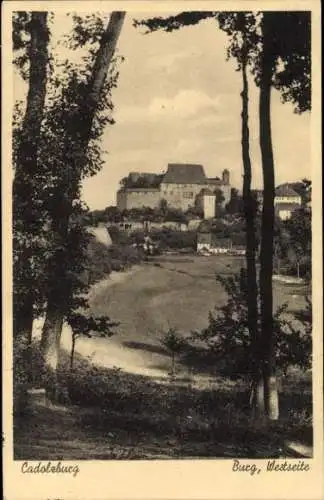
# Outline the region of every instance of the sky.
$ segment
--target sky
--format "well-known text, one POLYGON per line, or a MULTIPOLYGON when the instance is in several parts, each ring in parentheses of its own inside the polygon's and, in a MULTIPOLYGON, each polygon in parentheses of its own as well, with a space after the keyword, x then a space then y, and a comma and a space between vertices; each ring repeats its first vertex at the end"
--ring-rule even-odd
MULTIPOLYGON (((118 86, 113 92, 114 113, 115 125, 107 127, 103 135, 102 146, 107 152, 103 169, 95 176, 83 182, 83 199, 91 209, 101 209, 116 203, 116 194, 120 179, 132 171, 163 173, 170 162, 183 162, 203 164, 207 176, 220 176, 223 169, 227 168, 230 172, 232 186, 242 190, 241 125, 241 74, 236 69, 235 60, 226 61, 227 35, 220 31, 214 20, 206 20, 196 26, 183 28, 173 33, 158 32, 147 35, 132 26, 133 18, 142 19, 147 14, 131 12, 127 15, 118 44, 118 53, 126 58, 120 65, 118 86)), ((273 91, 271 108, 273 141, 276 177, 276 184, 310 177, 310 113, 297 115, 289 103, 282 104, 278 91, 273 91)), ((253 175, 253 187, 262 189, 262 177, 258 134, 258 90, 250 77, 250 116, 251 152, 253 175)), ((60 15, 54 22, 52 29, 53 37, 59 38, 68 28, 68 22, 60 15)), ((24 86, 15 73, 14 95, 18 98, 25 94, 24 86)), ((82 56, 75 53, 74 58, 82 56)))

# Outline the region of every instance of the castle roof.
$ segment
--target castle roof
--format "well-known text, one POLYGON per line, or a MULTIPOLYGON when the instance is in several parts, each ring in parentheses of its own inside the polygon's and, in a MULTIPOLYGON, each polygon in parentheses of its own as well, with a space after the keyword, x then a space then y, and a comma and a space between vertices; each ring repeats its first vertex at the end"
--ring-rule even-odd
POLYGON ((285 197, 299 197, 299 194, 288 184, 284 184, 276 188, 275 194, 276 196, 285 197))
POLYGON ((164 183, 185 184, 206 184, 206 178, 203 166, 196 164, 168 164, 168 168, 163 180, 164 183))
POLYGON ((152 187, 144 187, 146 188, 138 187, 126 188, 122 187, 116 192, 126 192, 124 191, 131 192, 144 192, 142 193, 149 192, 159 192, 161 188, 157 187, 158 188, 152 187))

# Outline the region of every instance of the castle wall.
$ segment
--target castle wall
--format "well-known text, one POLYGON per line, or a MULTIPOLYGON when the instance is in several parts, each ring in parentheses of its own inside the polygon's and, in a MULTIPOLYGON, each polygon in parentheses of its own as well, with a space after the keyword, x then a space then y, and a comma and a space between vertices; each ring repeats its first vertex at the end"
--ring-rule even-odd
POLYGON ((161 183, 161 198, 166 200, 167 203, 170 208, 178 209, 184 211, 188 210, 190 207, 194 207, 195 205, 196 196, 199 194, 203 186, 200 184, 189 184, 161 183))
MULTIPOLYGON (((195 207, 197 196, 203 188, 208 188, 213 191, 218 188, 223 192, 224 200, 223 207, 231 200, 231 186, 229 182, 224 184, 224 181, 218 181, 217 184, 210 179, 210 183, 206 178, 206 184, 200 184, 170 183, 162 182, 159 188, 130 188, 117 191, 117 206, 120 211, 129 210, 133 208, 144 208, 142 207, 158 208, 162 199, 165 199, 170 208, 176 209, 186 212, 190 207, 195 207)), ((225 181, 229 181, 229 174, 225 174, 225 181)), ((136 173, 131 174, 135 175, 136 173)))
POLYGON ((120 211, 133 209, 134 208, 144 208, 142 207, 158 208, 160 204, 161 197, 159 189, 134 188, 134 189, 121 190, 117 192, 117 207, 120 211))

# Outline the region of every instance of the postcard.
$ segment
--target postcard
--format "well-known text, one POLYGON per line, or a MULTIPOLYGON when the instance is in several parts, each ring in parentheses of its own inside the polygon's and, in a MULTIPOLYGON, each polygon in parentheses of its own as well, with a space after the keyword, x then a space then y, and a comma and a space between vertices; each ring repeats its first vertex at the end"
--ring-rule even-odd
POLYGON ((2 94, 3 154, 2 158, 3 296, 4 492, 7 500, 160 499, 324 499, 323 412, 323 327, 320 4, 316 1, 128 1, 4 2, 2 19, 3 67, 2 94))

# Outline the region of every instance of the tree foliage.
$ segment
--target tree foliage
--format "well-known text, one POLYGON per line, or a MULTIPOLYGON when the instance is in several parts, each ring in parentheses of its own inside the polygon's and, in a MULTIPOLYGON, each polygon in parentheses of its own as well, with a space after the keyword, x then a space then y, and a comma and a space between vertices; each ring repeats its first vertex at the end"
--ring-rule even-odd
POLYGON ((33 317, 33 304, 39 300, 39 288, 38 284, 43 270, 43 260, 38 256, 47 249, 45 225, 46 219, 41 200, 42 192, 42 177, 39 173, 40 140, 48 76, 49 51, 48 50, 49 34, 47 12, 16 12, 13 17, 13 50, 21 50, 22 54, 14 60, 18 69, 28 81, 28 89, 25 110, 21 103, 17 103, 13 117, 13 154, 14 170, 13 193, 13 267, 14 289, 13 299, 14 319, 14 337, 24 337, 30 340, 33 317), (28 60, 28 67, 26 71, 26 60, 28 60), (26 39, 23 38, 22 33, 26 34, 26 39))
POLYGON ((134 27, 146 28, 145 34, 160 30, 171 32, 187 26, 193 26, 209 19, 215 20, 221 29, 228 34, 230 42, 227 48, 227 55, 236 59, 240 68, 242 60, 242 34, 244 33, 245 39, 248 49, 248 61, 257 84, 260 82, 260 57, 262 53, 262 34, 260 30, 260 20, 266 15, 271 33, 273 58, 275 62, 272 82, 274 87, 280 91, 284 102, 291 101, 295 107, 295 111, 300 113, 311 109, 311 13, 307 11, 293 11, 253 12, 244 11, 240 12, 192 11, 178 13, 174 16, 164 17, 159 16, 142 20, 133 20, 134 27))
POLYGON ((128 176, 123 178, 120 182, 122 189, 133 189, 140 188, 155 189, 159 187, 163 179, 164 174, 150 174, 146 175, 142 174, 144 175, 140 175, 134 179, 132 175, 128 175, 128 176))
MULTIPOLYGON (((26 260, 26 254, 16 253, 17 269, 15 273, 17 286, 20 296, 27 297, 35 316, 47 312, 50 304, 54 304, 62 318, 61 326, 65 320, 74 328, 81 327, 86 334, 95 328, 105 333, 110 324, 110 318, 97 319, 84 317, 81 324, 80 308, 87 308, 87 298, 88 284, 83 278, 87 265, 87 255, 90 239, 84 223, 88 209, 81 200, 81 189, 84 178, 94 175, 103 167, 103 152, 100 141, 106 125, 113 124, 111 94, 117 83, 119 58, 113 55, 110 43, 106 43, 104 21, 97 16, 73 16, 74 30, 64 38, 65 51, 83 49, 83 56, 76 65, 69 59, 60 60, 57 54, 46 54, 42 48, 46 65, 51 63, 45 95, 45 87, 36 112, 41 115, 39 135, 35 129, 29 135, 30 142, 37 144, 37 161, 32 164, 33 171, 26 172, 27 182, 35 188, 28 190, 22 181, 22 193, 29 193, 27 204, 36 208, 33 214, 36 224, 26 227, 26 217, 16 210, 14 219, 15 235, 25 234, 27 242, 36 238, 37 246, 26 245, 31 264, 27 270, 20 271, 19 264, 26 260), (101 78, 94 79, 96 70, 101 78), (109 64, 100 66, 102 61, 109 64)), ((39 67, 33 74, 33 36, 24 38, 24 31, 33 26, 33 14, 19 13, 14 19, 14 44, 18 50, 25 51, 23 60, 18 58, 16 62, 23 71, 23 78, 28 70, 29 84, 26 117, 28 112, 29 95, 34 95, 39 83, 35 77, 40 72, 39 67)), ((27 161, 29 152, 24 137, 24 123, 16 112, 14 139, 14 159, 16 163, 16 178, 18 179, 20 155, 27 161)), ((14 192, 21 205, 20 191, 14 186, 14 192)), ((111 17, 119 18, 118 12, 111 17)), ((124 13, 120 15, 122 21, 124 13)))

